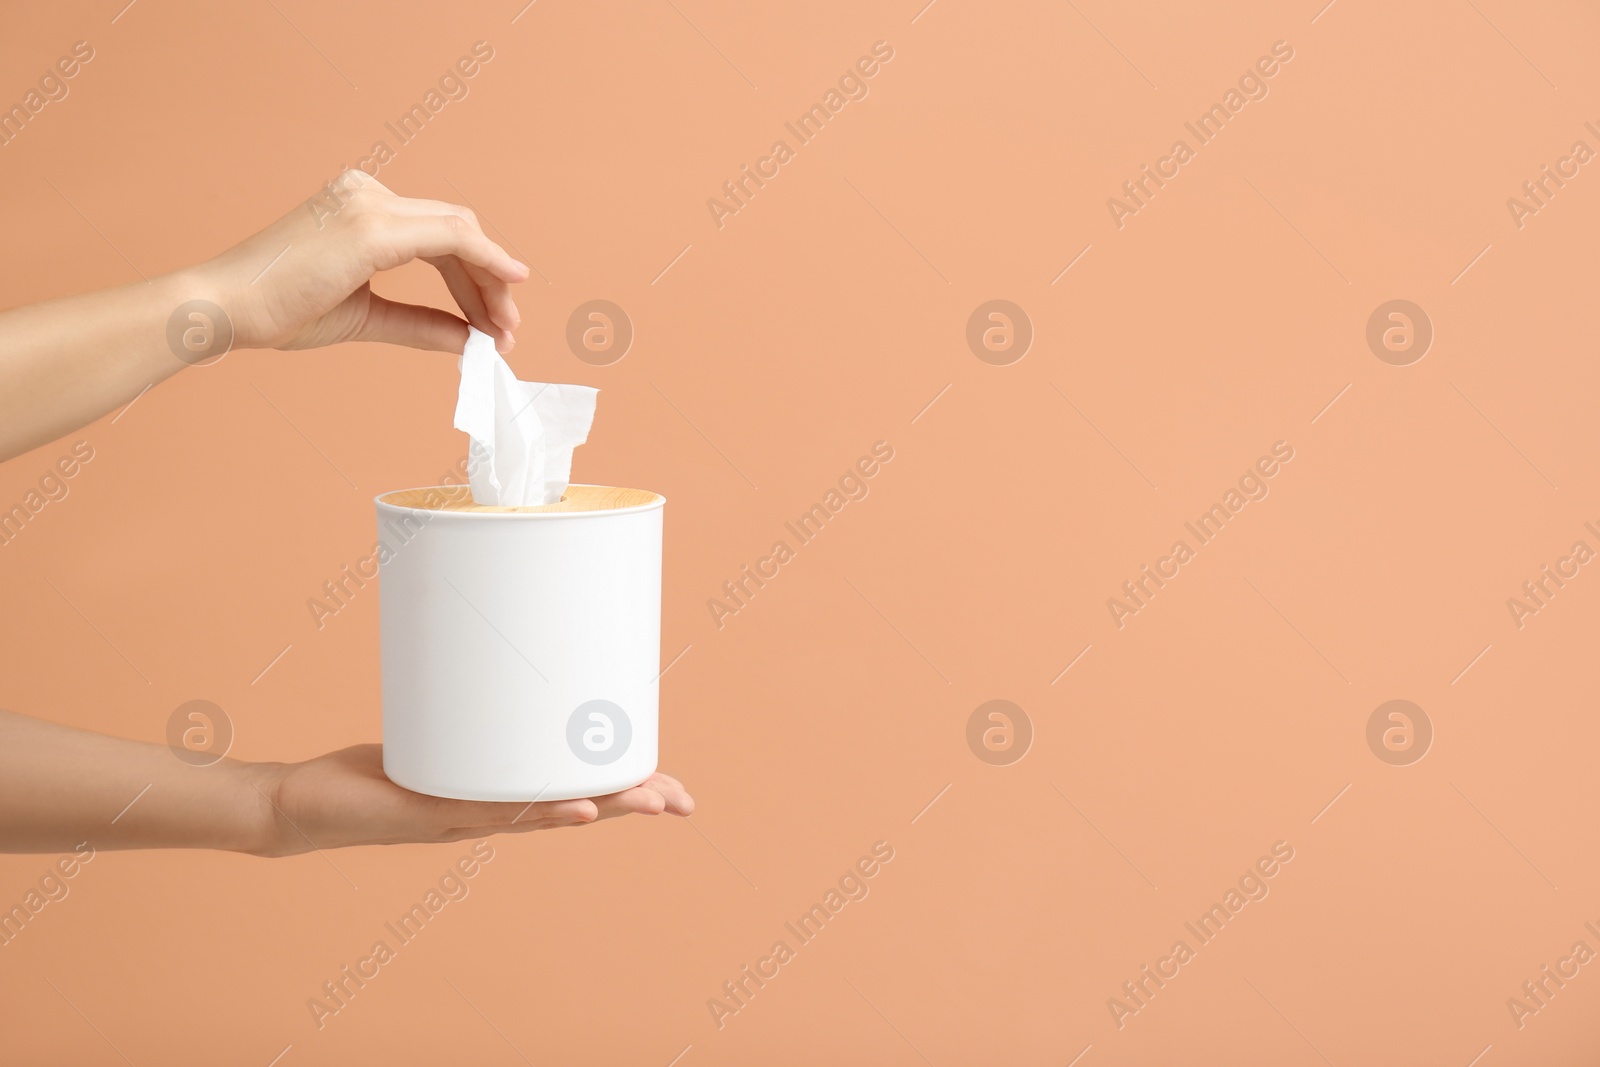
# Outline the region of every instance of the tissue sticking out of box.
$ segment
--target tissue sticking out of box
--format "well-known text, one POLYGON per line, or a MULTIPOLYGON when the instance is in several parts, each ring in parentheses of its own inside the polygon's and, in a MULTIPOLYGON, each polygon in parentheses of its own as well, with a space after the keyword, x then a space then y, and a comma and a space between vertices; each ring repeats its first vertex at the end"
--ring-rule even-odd
POLYGON ((472 328, 459 362, 461 381, 453 425, 470 436, 469 478, 473 501, 481 505, 522 506, 558 503, 568 486, 574 447, 585 442, 594 416, 598 389, 579 385, 519 381, 496 349, 493 337, 472 328))

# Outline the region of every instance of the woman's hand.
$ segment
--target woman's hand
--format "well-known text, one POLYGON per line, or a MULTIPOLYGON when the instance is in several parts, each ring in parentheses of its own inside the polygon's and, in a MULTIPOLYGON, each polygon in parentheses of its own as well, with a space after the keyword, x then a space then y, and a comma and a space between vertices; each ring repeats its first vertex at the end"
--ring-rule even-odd
POLYGON ((535 802, 483 802, 442 799, 412 792, 392 783, 382 772, 382 746, 370 744, 348 748, 298 764, 255 765, 254 783, 269 810, 265 814, 267 832, 261 845, 247 850, 259 855, 281 856, 351 845, 441 842, 580 825, 628 814, 691 814, 695 804, 680 782, 659 772, 637 787, 594 799, 535 802))
POLYGON ((467 323, 496 338, 501 351, 510 350, 520 318, 508 285, 525 280, 530 270, 485 235, 471 209, 438 201, 400 197, 360 170, 350 170, 331 183, 323 193, 195 271, 231 318, 236 348, 307 349, 349 341, 373 341, 459 353, 467 338, 467 323), (394 302, 371 293, 369 278, 415 259, 423 260, 438 270, 467 320, 438 309, 394 302))
POLYGON ((85 842, 94 849, 209 848, 275 857, 354 845, 444 841, 577 825, 627 814, 692 813, 695 804, 679 782, 660 773, 635 788, 593 799, 522 803, 486 803, 441 799, 414 793, 392 783, 383 775, 381 745, 359 745, 299 763, 249 763, 226 758, 205 767, 179 760, 167 746, 124 740, 0 710, 0 852, 70 852, 85 842))
POLYGON ((230 348, 306 349, 348 341, 375 341, 453 353, 463 350, 470 324, 495 338, 501 351, 510 350, 520 318, 508 286, 526 279, 529 269, 486 237, 470 209, 437 201, 399 197, 361 171, 351 171, 265 229, 204 264, 112 289, 70 296, 0 312, 0 462, 55 439, 121 407, 184 367, 221 356, 230 348), (465 318, 440 309, 390 301, 371 292, 370 278, 415 259, 424 260, 439 271, 465 318))

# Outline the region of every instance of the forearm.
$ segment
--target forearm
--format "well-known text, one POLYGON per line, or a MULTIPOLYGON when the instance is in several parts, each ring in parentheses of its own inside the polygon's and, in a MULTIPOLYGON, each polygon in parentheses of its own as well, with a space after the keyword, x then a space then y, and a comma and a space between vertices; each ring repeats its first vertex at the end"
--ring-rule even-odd
POLYGON ((0 313, 0 462, 71 432, 134 400, 143 390, 179 371, 200 356, 180 359, 169 345, 168 324, 175 311, 189 300, 215 298, 200 290, 197 273, 184 271, 129 285, 53 300, 0 313))
POLYGON ((271 802, 261 787, 267 780, 260 766, 227 759, 203 768, 181 762, 165 747, 83 731, 8 712, 0 712, 0 853, 68 852, 86 840, 96 849, 159 848, 207 848, 254 852, 268 849, 275 824, 271 802))

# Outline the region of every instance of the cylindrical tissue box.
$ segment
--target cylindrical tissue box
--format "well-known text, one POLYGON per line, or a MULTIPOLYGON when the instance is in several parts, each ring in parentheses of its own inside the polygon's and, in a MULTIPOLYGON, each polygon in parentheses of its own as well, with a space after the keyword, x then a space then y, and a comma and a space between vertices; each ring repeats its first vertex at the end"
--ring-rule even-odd
POLYGON ((604 795, 640 784, 657 766, 663 497, 644 490, 572 484, 558 504, 518 507, 477 505, 463 486, 394 491, 376 498, 379 533, 384 769, 391 780, 409 790, 441 797, 493 801, 557 800, 604 795))

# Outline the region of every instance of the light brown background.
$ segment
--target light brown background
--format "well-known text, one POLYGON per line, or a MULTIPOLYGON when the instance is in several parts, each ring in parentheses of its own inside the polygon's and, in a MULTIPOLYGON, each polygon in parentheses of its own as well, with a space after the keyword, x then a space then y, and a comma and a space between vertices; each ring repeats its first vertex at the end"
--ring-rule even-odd
MULTIPOLYGON (((1505 203, 1600 118, 1592 6, 1573 3, 1020 3, 593 4, 96 3, 6 12, 0 97, 9 102, 81 38, 97 56, 0 157, 8 305, 135 280, 205 258, 309 198, 481 39, 496 57, 378 177, 402 194, 469 201, 541 274, 522 287, 518 374, 603 389, 576 479, 650 488, 669 497, 663 659, 690 648, 663 679, 663 763, 697 794, 697 815, 504 840, 471 889, 319 1032, 305 1002, 430 886, 465 846, 363 849, 277 861, 207 854, 100 855, 0 956, 1 1059, 14 1063, 639 1063, 990 1063, 1575 1064, 1594 1060, 1600 975, 1587 968, 1519 1031, 1505 1003, 1600 919, 1593 644, 1600 589, 1589 567, 1519 631, 1505 602, 1600 518, 1592 315, 1600 179, 1589 166, 1519 231, 1505 203), (1296 450, 1270 489, 1120 631, 1104 603, 1278 439, 1296 450), (1278 839, 1297 850, 1271 889, 1119 1032, 1105 1004, 1278 839), (870 489, 720 631, 704 603, 880 439, 896 450, 870 489), (705 1004, 878 839, 897 852, 870 888, 720 1031, 705 1004), (1120 231, 1104 204, 1280 39, 1296 53, 1256 101, 1120 231), (719 231, 704 203, 881 39, 896 55, 817 140, 719 231), (565 349, 566 316, 595 297, 626 307, 638 334, 626 359, 595 369, 565 349), (1380 363, 1363 339, 1369 313, 1394 297, 1417 301, 1437 329, 1431 352, 1408 368, 1380 363), (971 310, 996 297, 1025 307, 1037 332, 1031 352, 1008 368, 980 363, 963 340, 971 310), (1024 760, 994 768, 967 750, 967 716, 995 697, 1021 704, 1037 734, 1024 760), (1367 748, 1367 716, 1394 697, 1418 702, 1437 732, 1424 760, 1394 768, 1367 748)), ((77 438, 97 456, 0 557, 0 707, 157 742, 177 704, 209 698, 232 717, 242 759, 294 759, 379 736, 377 594, 369 589, 318 632, 304 602, 374 540, 373 495, 431 481, 461 455, 450 356, 357 345, 319 353, 240 352, 162 384, 127 410, 0 468, 0 504, 10 507, 77 438)), ((379 281, 386 295, 445 303, 438 279, 418 268, 379 281)), ((0 859, 0 904, 20 900, 48 858, 0 859)))

